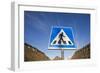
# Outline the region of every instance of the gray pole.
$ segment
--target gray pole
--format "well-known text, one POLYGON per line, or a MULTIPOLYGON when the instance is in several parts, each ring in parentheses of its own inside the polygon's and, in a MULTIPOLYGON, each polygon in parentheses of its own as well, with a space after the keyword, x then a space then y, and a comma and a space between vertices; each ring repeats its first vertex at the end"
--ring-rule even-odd
POLYGON ((61 60, 64 60, 64 49, 61 49, 61 60))

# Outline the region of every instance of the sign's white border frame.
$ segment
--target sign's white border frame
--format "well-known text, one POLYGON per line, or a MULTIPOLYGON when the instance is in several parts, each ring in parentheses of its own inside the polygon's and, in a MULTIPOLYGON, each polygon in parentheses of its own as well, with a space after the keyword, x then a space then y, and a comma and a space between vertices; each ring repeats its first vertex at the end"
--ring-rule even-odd
POLYGON ((17 2, 13 2, 11 8, 12 8, 11 11, 11 22, 12 26, 11 24, 12 32, 11 30, 12 35, 11 36, 12 40, 11 43, 12 41, 11 52, 11 69, 15 71, 22 70, 26 69, 25 70, 29 69, 27 70, 43 69, 52 68, 52 69, 57 67, 59 68, 64 67, 68 68, 66 67, 75 67, 80 66, 78 67, 87 66, 96 65, 96 52, 97 52, 95 48, 95 42, 92 41, 95 41, 94 36, 93 38, 95 31, 96 33, 96 20, 95 22, 96 18, 96 8, 94 7, 83 6, 71 5, 61 6, 63 5, 58 6, 54 5, 49 6, 51 5, 33 5, 33 3, 25 3, 17 2), (91 15, 91 33, 90 31, 91 35, 91 59, 85 59, 79 60, 81 59, 75 60, 68 60, 64 61, 66 60, 60 61, 50 61, 34 62, 24 62, 24 10, 28 10, 39 11, 54 12, 64 12, 79 13, 90 13, 91 15))

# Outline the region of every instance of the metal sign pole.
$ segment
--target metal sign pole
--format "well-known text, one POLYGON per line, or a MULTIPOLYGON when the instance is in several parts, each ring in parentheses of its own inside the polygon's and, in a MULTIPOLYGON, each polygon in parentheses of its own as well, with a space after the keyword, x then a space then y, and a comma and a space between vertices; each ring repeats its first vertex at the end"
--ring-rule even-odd
POLYGON ((61 60, 64 60, 64 49, 61 49, 61 60))

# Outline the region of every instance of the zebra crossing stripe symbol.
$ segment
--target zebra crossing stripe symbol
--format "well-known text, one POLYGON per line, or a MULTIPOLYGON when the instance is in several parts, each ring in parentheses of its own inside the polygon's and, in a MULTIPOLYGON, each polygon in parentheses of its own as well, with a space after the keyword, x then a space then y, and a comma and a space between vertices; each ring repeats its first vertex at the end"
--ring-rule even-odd
POLYGON ((61 49, 59 48, 66 49, 75 49, 76 48, 73 35, 72 30, 72 28, 68 27, 53 27, 52 30, 51 34, 50 39, 49 47, 47 48, 52 49, 61 49))

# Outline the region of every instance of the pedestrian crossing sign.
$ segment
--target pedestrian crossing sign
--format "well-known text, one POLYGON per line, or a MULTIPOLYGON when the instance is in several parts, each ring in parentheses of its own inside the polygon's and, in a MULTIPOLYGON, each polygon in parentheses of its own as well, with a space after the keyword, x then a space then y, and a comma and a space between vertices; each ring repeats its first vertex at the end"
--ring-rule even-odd
POLYGON ((75 49, 76 47, 73 34, 72 29, 71 27, 53 27, 51 32, 49 45, 48 48, 49 49, 75 49))

